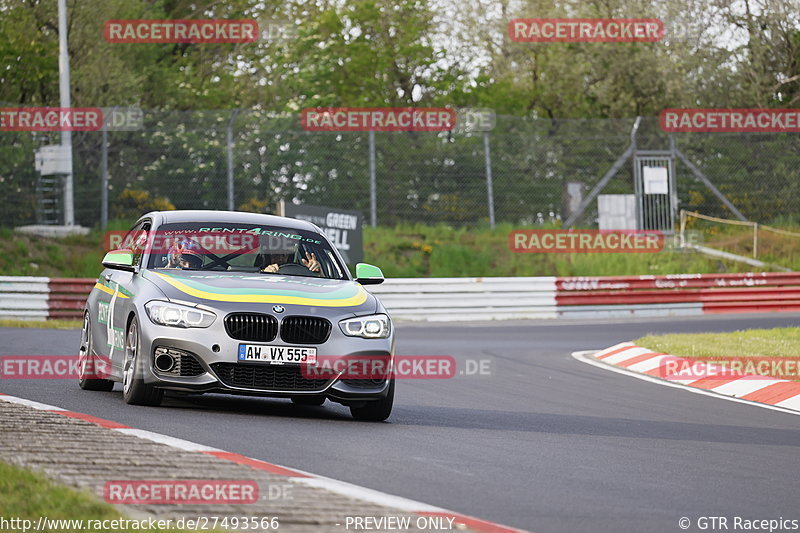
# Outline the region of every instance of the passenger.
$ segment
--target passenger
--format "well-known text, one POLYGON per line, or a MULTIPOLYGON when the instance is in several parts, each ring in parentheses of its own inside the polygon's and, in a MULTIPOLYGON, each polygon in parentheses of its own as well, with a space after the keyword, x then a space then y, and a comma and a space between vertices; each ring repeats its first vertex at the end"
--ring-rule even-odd
POLYGON ((166 268, 172 268, 193 269, 197 270, 202 269, 203 263, 203 258, 198 249, 197 245, 192 241, 183 241, 173 244, 168 253, 168 263, 166 268))

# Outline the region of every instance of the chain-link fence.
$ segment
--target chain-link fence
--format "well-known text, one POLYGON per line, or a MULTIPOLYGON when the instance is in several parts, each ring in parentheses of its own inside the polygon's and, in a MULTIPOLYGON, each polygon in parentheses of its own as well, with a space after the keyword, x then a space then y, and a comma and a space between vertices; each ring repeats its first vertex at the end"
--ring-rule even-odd
MULTIPOLYGON (((306 132, 295 117, 279 117, 254 110, 228 111, 145 112, 141 131, 107 131, 108 218, 133 218, 150 209, 227 209, 274 212, 279 200, 361 210, 369 221, 372 214, 369 132, 306 132), (233 197, 229 199, 229 160, 231 164, 233 197)), ((498 116, 495 128, 488 133, 416 132, 374 132, 375 217, 379 225, 413 222, 465 225, 486 224, 492 211, 498 223, 533 224, 568 218, 564 211, 566 183, 579 183, 585 197, 629 147, 634 119, 594 120, 553 120, 498 116), (489 194, 487 166, 491 169, 493 194, 489 194), (488 136, 488 157, 484 134, 488 136)), ((799 137, 792 134, 675 133, 674 144, 748 219, 763 222, 795 217, 800 212, 799 137)), ((4 132, 0 132, 0 190, 6 206, 2 226, 61 221, 61 182, 53 176, 40 177, 34 166, 34 152, 43 145, 58 143, 58 133, 4 132)), ((102 220, 103 132, 73 132, 75 223, 93 227, 102 220)), ((679 207, 730 218, 730 210, 678 159, 675 163, 679 207)), ((670 137, 660 129, 657 117, 641 119, 636 135, 636 150, 670 150, 670 137)), ((602 194, 633 194, 634 163, 627 160, 603 190, 602 194)), ((594 200, 577 222, 584 226, 596 225, 597 211, 594 200)))

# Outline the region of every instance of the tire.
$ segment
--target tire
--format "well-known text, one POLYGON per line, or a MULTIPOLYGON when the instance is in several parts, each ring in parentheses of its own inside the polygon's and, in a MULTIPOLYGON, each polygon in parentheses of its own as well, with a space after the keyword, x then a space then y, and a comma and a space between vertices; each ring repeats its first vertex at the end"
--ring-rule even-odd
POLYGON ((385 398, 377 401, 369 401, 364 405, 360 407, 350 406, 350 412, 354 419, 361 421, 368 421, 377 422, 386 420, 391 414, 393 406, 395 384, 395 380, 393 377, 390 382, 389 389, 385 398))
POLYGON ((291 402, 297 405, 310 406, 320 406, 324 404, 326 400, 325 396, 300 396, 296 397, 292 397, 291 402))
POLYGON ((84 317, 79 350, 79 363, 78 367, 80 388, 84 390, 101 391, 107 392, 112 390, 114 386, 114 382, 110 380, 87 377, 90 368, 93 375, 98 371, 97 360, 92 354, 92 337, 91 333, 92 329, 91 322, 88 312, 85 312, 84 317))
POLYGON ((136 405, 159 406, 163 398, 164 391, 144 383, 142 376, 145 362, 141 355, 138 320, 134 317, 131 321, 125 339, 123 370, 123 397, 126 403, 136 405))

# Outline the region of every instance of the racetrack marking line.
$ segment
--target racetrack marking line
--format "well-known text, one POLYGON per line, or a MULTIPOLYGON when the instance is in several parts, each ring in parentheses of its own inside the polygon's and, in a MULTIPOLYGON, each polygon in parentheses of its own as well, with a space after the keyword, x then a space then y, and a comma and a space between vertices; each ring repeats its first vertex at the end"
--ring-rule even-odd
POLYGON ((625 368, 631 368, 639 363, 646 362, 656 357, 666 355, 666 354, 655 352, 648 352, 643 354, 627 359, 622 362, 617 365, 625 368))
POLYGON ((237 453, 218 450, 210 450, 206 451, 200 450, 204 453, 225 460, 248 466, 255 469, 262 470, 275 474, 289 477, 300 478, 310 477, 311 475, 270 463, 256 459, 247 457, 237 453))
POLYGON ((627 342, 625 343, 621 343, 617 345, 611 347, 597 352, 596 359, 604 359, 615 354, 631 349, 636 346, 631 343, 627 342))
POLYGON ((317 488, 325 489, 340 494, 356 498, 376 504, 396 508, 408 512, 443 512, 443 509, 411 500, 398 496, 387 494, 382 492, 341 481, 321 476, 306 477, 298 479, 297 482, 317 488))
POLYGON ((602 360, 607 363, 616 365, 617 364, 639 356, 645 354, 655 354, 652 351, 645 348, 635 347, 628 347, 625 351, 604 357, 602 360))
POLYGON ((757 380, 747 379, 748 380, 738 379, 729 383, 723 384, 715 388, 715 392, 725 395, 740 397, 743 397, 762 388, 773 382, 770 380, 757 380))
POLYGON ((61 413, 67 411, 65 409, 25 399, 7 395, 3 394, 0 400, 23 405, 30 407, 37 410, 50 411, 61 413))
POLYGON ((155 442, 167 445, 171 447, 191 452, 216 452, 221 450, 211 447, 177 438, 144 430, 124 426, 114 430, 121 433, 134 436, 155 442))
POLYGON ((628 368, 633 371, 642 372, 647 372, 658 368, 669 358, 665 354, 661 354, 627 367, 628 368))
POLYGON ((105 428, 117 430, 120 429, 130 429, 129 427, 116 422, 103 419, 86 414, 63 410, 61 411, 52 411, 65 416, 90 422, 105 428))
MULTIPOLYGON (((600 352, 593 350, 579 351, 571 353, 572 357, 579 361, 607 370, 653 383, 684 390, 690 392, 707 396, 719 399, 726 400, 795 415, 800 415, 800 411, 788 408, 778 405, 773 405, 756 402, 722 394, 713 390, 707 390, 693 387, 661 379, 645 374, 614 366, 595 359, 593 355, 600 352)), ((788 400, 786 400, 780 403, 788 403, 788 400)))
POLYGON ((17 397, 0 393, 0 400, 27 406, 35 409, 86 421, 114 431, 159 443, 186 451, 204 453, 225 460, 289 477, 294 482, 323 489, 366 502, 394 508, 422 516, 452 518, 455 524, 483 533, 528 533, 524 530, 513 528, 412 500, 296 469, 289 468, 189 441, 149 431, 132 428, 116 422, 17 397))

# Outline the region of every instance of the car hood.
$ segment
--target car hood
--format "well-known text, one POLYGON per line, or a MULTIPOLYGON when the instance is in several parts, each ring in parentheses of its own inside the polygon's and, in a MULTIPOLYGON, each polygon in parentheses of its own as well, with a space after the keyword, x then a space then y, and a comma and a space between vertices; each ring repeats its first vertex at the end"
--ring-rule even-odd
POLYGON ((265 304, 296 305, 329 308, 345 308, 350 312, 373 312, 376 307, 376 299, 357 282, 348 280, 336 280, 272 274, 195 271, 159 269, 143 271, 144 277, 156 285, 168 299, 215 306, 226 303, 233 305, 238 304, 265 304))

